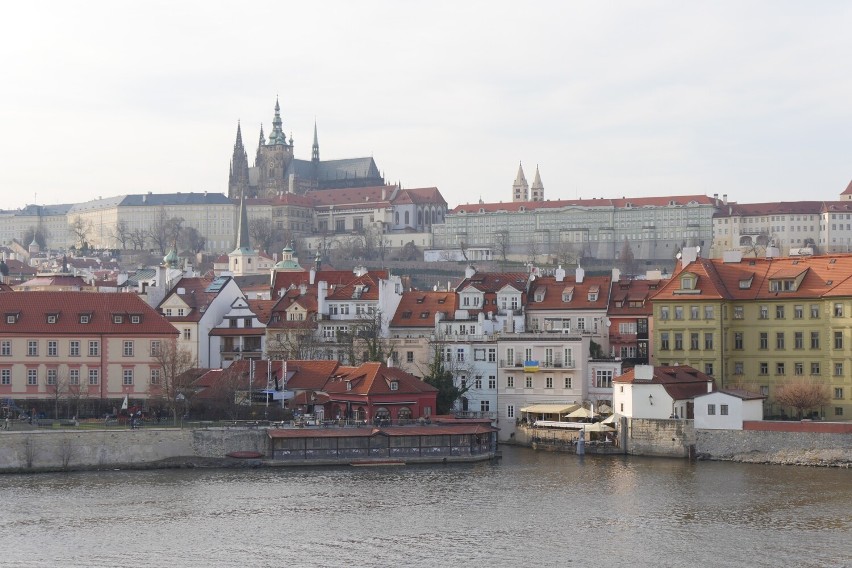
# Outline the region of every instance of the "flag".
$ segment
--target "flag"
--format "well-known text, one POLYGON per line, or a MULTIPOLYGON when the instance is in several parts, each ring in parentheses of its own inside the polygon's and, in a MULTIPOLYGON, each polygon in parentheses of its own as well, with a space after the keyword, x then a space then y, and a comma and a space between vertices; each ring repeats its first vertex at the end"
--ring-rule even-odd
POLYGON ((125 395, 121 408, 123 410, 127 410, 128 408, 128 397, 129 396, 125 395))

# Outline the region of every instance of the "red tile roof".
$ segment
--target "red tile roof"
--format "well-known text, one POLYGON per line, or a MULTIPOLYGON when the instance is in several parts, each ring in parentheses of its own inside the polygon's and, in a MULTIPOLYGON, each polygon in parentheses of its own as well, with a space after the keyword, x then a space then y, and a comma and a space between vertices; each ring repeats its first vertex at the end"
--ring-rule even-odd
POLYGON ((179 296, 187 305, 190 308, 185 316, 169 316, 168 320, 174 322, 195 322, 200 321, 204 314, 204 308, 210 305, 220 292, 207 292, 205 291, 214 279, 211 277, 185 277, 180 279, 163 301, 159 304, 158 309, 161 309, 164 302, 175 295, 179 296))
POLYGON ((607 311, 608 315, 612 317, 651 316, 653 307, 650 299, 668 280, 651 280, 621 279, 617 282, 613 282, 610 295, 610 301, 607 311), (641 305, 632 306, 633 303, 641 305))
POLYGON ((331 395, 338 394, 366 395, 387 394, 411 394, 429 392, 437 392, 436 388, 408 373, 398 368, 390 367, 378 362, 367 362, 353 369, 346 370, 337 375, 326 386, 325 391, 331 395), (390 385, 392 381, 397 381, 397 389, 392 391, 390 385))
POLYGON ((715 382, 712 377, 689 366, 654 366, 653 371, 653 376, 651 380, 636 380, 634 367, 612 381, 615 383, 634 384, 660 384, 674 400, 686 400, 708 392, 708 383, 715 386, 715 382))
POLYGON ((574 276, 566 276, 562 282, 558 282, 554 276, 537 277, 531 284, 528 296, 527 310, 604 309, 608 306, 611 276, 585 276, 582 283, 577 283, 574 276), (567 289, 572 289, 570 301, 563 301, 563 292, 567 289), (589 293, 596 293, 595 301, 589 301, 589 293), (542 301, 536 301, 537 295, 542 301))
POLYGON ((458 301, 456 292, 443 291, 405 291, 390 323, 390 327, 419 327, 430 328, 435 326, 435 314, 443 312, 447 319, 453 319, 458 301))
POLYGON ((0 294, 0 314, 16 316, 14 323, 7 323, 7 317, 0 318, 0 333, 10 334, 37 333, 90 335, 97 334, 132 335, 161 335, 176 336, 178 330, 134 293, 110 293, 74 291, 29 291, 0 294), (89 324, 80 324, 80 315, 89 315, 89 324), (47 323, 48 315, 57 315, 56 323, 47 323), (131 316, 140 316, 140 324, 131 323, 131 316), (122 323, 116 323, 113 316, 122 315, 122 323))

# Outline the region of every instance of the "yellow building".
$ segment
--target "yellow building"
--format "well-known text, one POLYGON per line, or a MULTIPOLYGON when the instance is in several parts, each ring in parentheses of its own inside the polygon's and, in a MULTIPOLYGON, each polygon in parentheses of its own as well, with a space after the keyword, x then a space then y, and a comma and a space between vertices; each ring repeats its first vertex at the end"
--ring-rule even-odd
POLYGON ((766 415, 776 415, 790 410, 775 403, 774 396, 779 386, 792 382, 813 382, 823 385, 829 396, 828 404, 811 409, 830 420, 848 420, 852 411, 852 255, 817 256, 804 258, 744 259, 738 254, 728 254, 725 259, 685 258, 681 270, 652 298, 655 324, 653 333, 655 365, 689 365, 717 378, 721 387, 741 386, 768 396, 766 415))

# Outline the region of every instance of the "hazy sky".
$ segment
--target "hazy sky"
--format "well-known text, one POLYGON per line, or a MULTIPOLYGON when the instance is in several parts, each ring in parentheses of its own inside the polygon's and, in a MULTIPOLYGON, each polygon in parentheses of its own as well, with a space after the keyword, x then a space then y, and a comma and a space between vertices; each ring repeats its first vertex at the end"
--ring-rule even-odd
POLYGON ((373 156, 388 180, 410 187, 438 186, 451 206, 478 200, 508 202, 519 161, 530 183, 539 164, 547 199, 719 193, 741 202, 837 198, 852 176, 852 2, 720 2, 401 2, 70 2, 20 1, 6 6, 0 27, 2 78, 0 82, 0 186, 6 198, 0 208, 81 201, 126 193, 194 191, 227 192, 227 172, 239 119, 251 162, 261 122, 269 132, 276 94, 280 99, 285 130, 294 136, 297 158, 310 159, 313 124, 317 120, 322 159, 373 156))

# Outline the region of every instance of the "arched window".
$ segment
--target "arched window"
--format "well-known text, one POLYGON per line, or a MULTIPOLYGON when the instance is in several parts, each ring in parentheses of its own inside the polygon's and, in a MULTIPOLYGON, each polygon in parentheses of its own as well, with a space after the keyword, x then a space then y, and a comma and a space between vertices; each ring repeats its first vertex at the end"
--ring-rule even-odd
POLYGON ((401 407, 398 411, 397 416, 399 420, 409 420, 412 418, 412 414, 411 410, 407 407, 401 407))
POLYGON ((406 211, 404 217, 405 221, 405 225, 409 225, 410 224, 410 220, 409 213, 410 212, 406 211))
POLYGON ((418 226, 421 225, 423 225, 423 214, 422 210, 418 210, 418 226))
POLYGON ((399 212, 395 212, 395 225, 399 225, 399 212))

